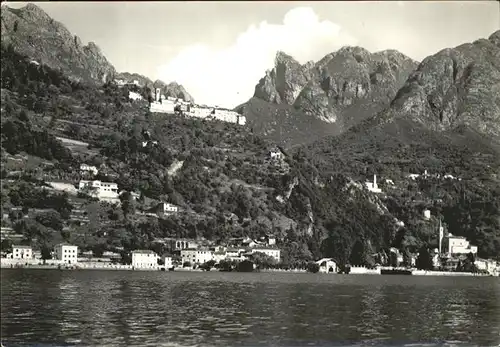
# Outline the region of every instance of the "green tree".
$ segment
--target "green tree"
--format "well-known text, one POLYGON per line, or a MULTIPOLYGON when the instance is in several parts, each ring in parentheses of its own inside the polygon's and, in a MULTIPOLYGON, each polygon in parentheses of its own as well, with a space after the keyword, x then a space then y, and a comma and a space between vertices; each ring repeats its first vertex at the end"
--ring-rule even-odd
POLYGON ((46 260, 48 260, 52 259, 52 251, 50 247, 46 244, 43 244, 41 248, 41 260, 42 258, 44 265, 46 262, 46 260))
POLYGON ((63 222, 60 215, 57 211, 49 211, 44 213, 36 215, 35 219, 37 222, 46 227, 51 228, 58 231, 62 231, 63 227, 63 222))
POLYGON ((320 268, 320 267, 316 262, 312 262, 312 261, 307 264, 307 271, 311 273, 318 273, 320 268))
POLYGON ((7 251, 12 249, 12 241, 8 239, 3 239, 1 242, 1 251, 7 251))
POLYGON ((121 205, 123 212, 125 218, 129 218, 127 217, 135 213, 135 203, 134 199, 132 195, 129 191, 123 192, 120 196, 121 205))
POLYGON ((259 269, 267 269, 272 267, 277 264, 275 258, 261 252, 256 252, 252 254, 252 259, 253 261, 259 269))
POLYGON ((422 246, 419 251, 418 257, 417 257, 416 261, 416 265, 417 269, 426 270, 433 270, 434 268, 432 257, 427 247, 428 246, 422 246))
POLYGON ((252 272, 254 269, 254 263, 251 261, 247 260, 243 260, 237 264, 236 269, 239 272, 252 272))

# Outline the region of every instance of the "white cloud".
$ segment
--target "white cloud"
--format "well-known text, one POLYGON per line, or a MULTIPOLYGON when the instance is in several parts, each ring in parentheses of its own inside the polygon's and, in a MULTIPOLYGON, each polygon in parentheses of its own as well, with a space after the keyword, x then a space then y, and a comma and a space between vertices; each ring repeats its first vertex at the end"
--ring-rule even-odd
POLYGON ((253 94, 255 86, 268 69, 273 68, 276 52, 280 50, 289 54, 302 63, 312 60, 317 60, 345 45, 355 45, 358 41, 342 31, 339 25, 329 21, 321 21, 312 9, 307 7, 299 7, 289 11, 284 17, 282 24, 270 24, 264 21, 257 25, 251 25, 246 32, 240 34, 236 41, 232 46, 217 51, 201 44, 192 45, 184 48, 175 58, 159 68, 159 78, 167 82, 176 81, 184 86, 193 96, 198 103, 228 107, 234 107, 243 102, 247 101, 253 94))

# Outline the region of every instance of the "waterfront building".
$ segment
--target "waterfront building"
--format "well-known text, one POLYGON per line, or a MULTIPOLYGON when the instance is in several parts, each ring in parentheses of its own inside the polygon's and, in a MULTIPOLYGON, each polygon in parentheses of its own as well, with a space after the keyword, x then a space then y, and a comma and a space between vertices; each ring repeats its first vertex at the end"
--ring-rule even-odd
POLYGON ((202 264, 208 261, 213 259, 213 252, 207 248, 200 248, 198 249, 185 249, 181 250, 181 256, 182 262, 183 264, 187 262, 188 262, 194 265, 195 264, 202 264))
POLYGON ((250 251, 252 254, 257 252, 266 254, 267 255, 273 258, 278 262, 279 262, 281 257, 281 253, 280 249, 273 247, 264 247, 259 246, 252 248, 250 251))
POLYGON ((135 268, 154 268, 158 266, 158 259, 159 259, 158 255, 154 252, 150 250, 135 250, 133 251, 132 252, 132 266, 135 268))
POLYGON ((31 246, 19 245, 13 245, 12 248, 12 258, 15 259, 32 259, 33 257, 33 253, 32 248, 31 246))
POLYGON ((470 253, 477 254, 477 246, 470 245, 470 242, 465 239, 467 238, 460 236, 455 236, 450 233, 444 240, 447 245, 447 250, 449 255, 460 254, 468 254, 470 253))
POLYGON ((73 264, 78 262, 78 246, 73 245, 65 243, 62 243, 55 246, 54 251, 56 259, 68 264, 73 264))
POLYGON ((171 256, 164 256, 163 259, 165 269, 169 269, 173 267, 173 261, 171 256))
POLYGON ((337 264, 330 258, 323 258, 316 262, 319 266, 319 272, 324 273, 336 273, 337 271, 337 264))

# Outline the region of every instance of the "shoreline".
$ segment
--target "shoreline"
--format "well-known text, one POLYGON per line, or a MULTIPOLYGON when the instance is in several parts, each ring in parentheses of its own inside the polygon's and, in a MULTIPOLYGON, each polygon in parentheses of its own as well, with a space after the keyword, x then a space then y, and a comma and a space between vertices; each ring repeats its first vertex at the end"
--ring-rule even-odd
MULTIPOLYGON (((20 265, 2 263, 0 267, 3 271, 4 269, 17 270, 49 270, 72 271, 123 271, 170 272, 220 272, 219 270, 212 268, 211 270, 207 271, 199 269, 183 268, 175 268, 172 270, 165 269, 163 271, 161 267, 153 268, 135 268, 133 269, 131 265, 112 265, 104 264, 97 266, 95 265, 87 266, 81 263, 75 265, 49 264, 42 265, 38 264, 20 265)), ((498 274, 490 274, 463 272, 426 271, 424 270, 413 270, 411 276, 440 276, 455 277, 459 276, 466 277, 498 277, 498 274)), ((256 273, 279 273, 302 274, 309 273, 305 270, 299 269, 288 270, 276 269, 261 269, 263 270, 252 271, 256 273)), ((364 275, 395 276, 393 275, 383 275, 379 272, 354 272, 347 275, 354 275, 355 276, 364 275)), ((339 275, 336 273, 325 273, 319 272, 315 274, 326 275, 339 275)))

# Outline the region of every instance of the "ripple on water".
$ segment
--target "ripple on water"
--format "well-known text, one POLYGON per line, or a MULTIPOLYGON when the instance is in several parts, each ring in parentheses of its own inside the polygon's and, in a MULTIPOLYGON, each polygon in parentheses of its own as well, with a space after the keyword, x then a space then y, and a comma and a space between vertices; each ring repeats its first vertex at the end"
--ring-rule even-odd
POLYGON ((500 318, 497 313, 500 306, 500 285, 482 278, 467 281, 440 279, 426 284, 427 279, 400 278, 398 284, 376 276, 337 277, 279 274, 266 275, 258 274, 184 274, 176 273, 160 276, 156 273, 57 272, 29 273, 21 278, 16 271, 2 272, 1 328, 3 336, 12 343, 23 343, 67 341, 74 344, 108 346, 136 345, 178 347, 193 346, 234 346, 245 342, 249 347, 258 344, 283 346, 302 341, 300 345, 313 344, 315 340, 330 346, 333 341, 350 341, 354 335, 363 340, 363 345, 384 345, 408 335, 413 341, 447 340, 448 345, 494 345, 500 343, 500 318))

